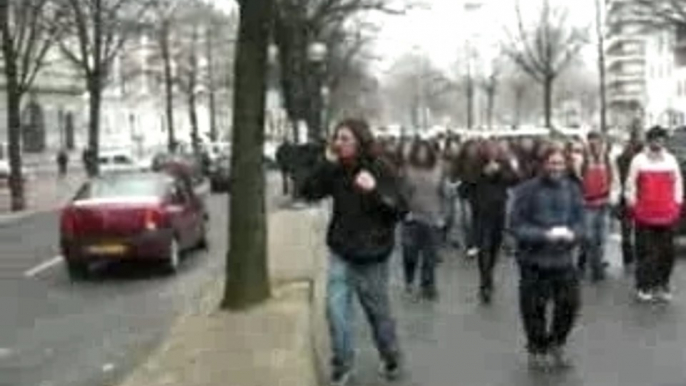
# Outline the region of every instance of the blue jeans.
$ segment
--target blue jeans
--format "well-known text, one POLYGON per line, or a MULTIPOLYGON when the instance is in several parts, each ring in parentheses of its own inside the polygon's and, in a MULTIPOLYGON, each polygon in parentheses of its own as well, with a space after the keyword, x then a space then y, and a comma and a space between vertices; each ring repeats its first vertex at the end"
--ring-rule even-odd
POLYGON ((601 279, 604 275, 604 266, 603 268, 605 241, 606 241, 608 230, 609 211, 607 206, 602 206, 597 208, 589 207, 585 208, 585 220, 586 238, 584 242, 584 247, 583 254, 586 262, 582 262, 581 266, 584 267, 587 262, 590 267, 592 275, 594 279, 601 279))
POLYGON ((395 322, 391 314, 389 292, 388 288, 389 274, 388 262, 365 264, 352 264, 331 252, 329 260, 326 303, 327 316, 329 327, 333 352, 332 363, 334 370, 347 370, 352 368, 354 359, 354 339, 353 316, 354 309, 353 298, 356 294, 370 324, 376 347, 382 359, 386 362, 391 362, 399 360, 400 352, 396 331, 395 322))
POLYGON ((403 263, 405 278, 405 285, 410 286, 413 284, 415 279, 417 266, 421 264, 421 287, 426 290, 435 290, 436 283, 435 276, 438 254, 437 255, 439 229, 435 226, 421 222, 413 221, 403 222, 403 235, 402 239, 403 249, 403 263))

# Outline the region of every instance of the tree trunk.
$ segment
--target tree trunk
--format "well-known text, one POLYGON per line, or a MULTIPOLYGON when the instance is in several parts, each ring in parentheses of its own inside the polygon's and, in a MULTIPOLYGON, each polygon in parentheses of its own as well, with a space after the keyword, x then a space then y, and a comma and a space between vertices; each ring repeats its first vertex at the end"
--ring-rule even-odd
POLYGON ((3 0, 0 4, 0 34, 2 37, 2 50, 5 66, 7 108, 8 146, 10 170, 9 184, 11 199, 11 211, 20 211, 25 209, 24 189, 22 171, 21 136, 21 94, 19 88, 16 52, 14 50, 12 38, 9 29, 9 4, 3 0))
POLYGON ((545 127, 552 130, 552 107, 553 89, 554 77, 547 76, 543 83, 544 110, 545 122, 545 127))
POLYGON ((91 158, 89 175, 99 175, 99 161, 100 118, 101 106, 102 88, 104 72, 103 44, 102 5, 101 0, 95 0, 93 12, 93 36, 92 71, 87 74, 87 86, 90 98, 89 101, 89 124, 88 139, 91 158))
POLYGON ((515 97, 515 124, 518 128, 521 122, 523 102, 523 99, 525 95, 525 90, 523 86, 517 86, 514 93, 515 97))
POLYGON ((467 128, 471 130, 473 128, 474 122, 474 85, 473 78, 470 72, 467 77, 467 92, 466 90, 467 98, 467 128))
POLYGON ((212 32, 209 27, 206 31, 206 53, 208 65, 208 80, 207 84, 208 90, 208 99, 209 121, 210 128, 209 135, 210 140, 214 142, 218 140, 218 134, 216 122, 216 102, 214 78, 214 55, 213 46, 214 42, 212 38, 212 32))
POLYGON ((493 118, 495 106, 495 99, 496 89, 495 85, 489 85, 487 92, 487 122, 489 129, 493 129, 493 118))
POLYGON ((87 171, 90 176, 99 175, 99 165, 97 161, 99 157, 100 122, 101 102, 101 93, 102 89, 100 85, 100 76, 99 72, 95 72, 88 78, 87 85, 89 96, 89 115, 88 138, 88 146, 91 151, 92 161, 88 171, 87 171))
POLYGON ((163 62, 164 72, 165 94, 165 103, 167 127, 167 144, 169 152, 175 152, 176 148, 176 143, 174 121, 174 106, 173 83, 173 78, 171 58, 170 47, 170 24, 169 20, 164 20, 161 28, 160 45, 163 62))
POLYGON ((189 117, 191 128, 191 142, 193 151, 196 155, 200 153, 200 145, 199 130, 198 125, 196 96, 194 91, 192 89, 188 95, 188 101, 189 117))
POLYGON ((598 39, 598 43, 597 47, 598 53, 599 82, 600 102, 600 131, 606 134, 608 129, 607 124, 606 90, 606 79, 605 60, 604 39, 602 27, 602 18, 601 5, 599 0, 595 0, 596 22, 596 27, 598 39))
POLYGON ((232 193, 229 198, 230 208, 229 250, 227 257, 225 294, 221 306, 226 309, 243 309, 262 302, 270 297, 270 285, 268 271, 267 236, 267 226, 265 208, 265 184, 263 166, 263 153, 266 95, 266 81, 268 72, 267 51, 270 38, 271 15, 274 5, 274 0, 244 0, 240 3, 240 22, 235 65, 235 78, 232 167, 232 193))

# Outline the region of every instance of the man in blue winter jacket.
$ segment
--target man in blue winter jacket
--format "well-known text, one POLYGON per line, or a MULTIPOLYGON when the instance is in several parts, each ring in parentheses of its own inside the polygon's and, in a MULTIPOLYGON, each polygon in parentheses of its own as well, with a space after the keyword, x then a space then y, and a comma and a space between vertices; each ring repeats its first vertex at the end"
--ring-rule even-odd
POLYGON ((580 296, 575 254, 578 245, 583 241, 584 207, 582 194, 578 185, 567 178, 565 171, 565 157, 561 148, 554 147, 547 151, 543 159, 543 175, 527 182, 519 187, 514 201, 510 222, 511 231, 517 243, 516 255, 520 271, 520 308, 527 341, 527 350, 529 354, 529 363, 533 369, 552 365, 561 369, 572 365, 565 354, 564 347, 575 320, 580 303, 580 296), (546 307, 551 301, 554 307, 552 324, 546 320, 546 307))

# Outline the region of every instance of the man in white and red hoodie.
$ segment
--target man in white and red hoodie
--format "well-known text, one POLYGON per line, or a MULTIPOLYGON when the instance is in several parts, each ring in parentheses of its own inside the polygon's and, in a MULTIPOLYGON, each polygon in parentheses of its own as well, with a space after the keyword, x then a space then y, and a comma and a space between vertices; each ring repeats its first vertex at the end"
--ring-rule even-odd
POLYGON ((605 280, 604 248, 607 234, 609 215, 609 203, 612 181, 612 166, 608 155, 605 149, 603 138, 599 132, 590 132, 587 137, 588 145, 581 172, 583 193, 585 204, 585 220, 586 236, 583 246, 582 259, 579 263, 579 267, 584 274, 586 263, 589 263, 593 282, 605 280))
POLYGON ((662 127, 653 127, 646 133, 647 145, 645 150, 635 156, 631 163, 625 186, 626 201, 636 225, 636 246, 637 256, 636 279, 637 298, 642 301, 662 300, 669 301, 672 296, 669 283, 674 264, 674 229, 680 217, 683 198, 682 176, 677 160, 663 147, 668 134, 662 127))

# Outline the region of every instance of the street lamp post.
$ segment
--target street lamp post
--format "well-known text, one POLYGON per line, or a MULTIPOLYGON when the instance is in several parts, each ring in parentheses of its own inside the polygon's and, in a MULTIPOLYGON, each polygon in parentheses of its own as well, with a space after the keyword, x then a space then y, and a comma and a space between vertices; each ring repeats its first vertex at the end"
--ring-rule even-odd
POLYGON ((312 95, 311 103, 309 107, 308 137, 308 141, 315 142, 321 139, 322 129, 322 117, 324 104, 323 102, 324 96, 322 91, 324 82, 325 62, 328 52, 327 46, 321 42, 312 42, 308 48, 308 59, 313 68, 312 86, 311 97, 312 95))

